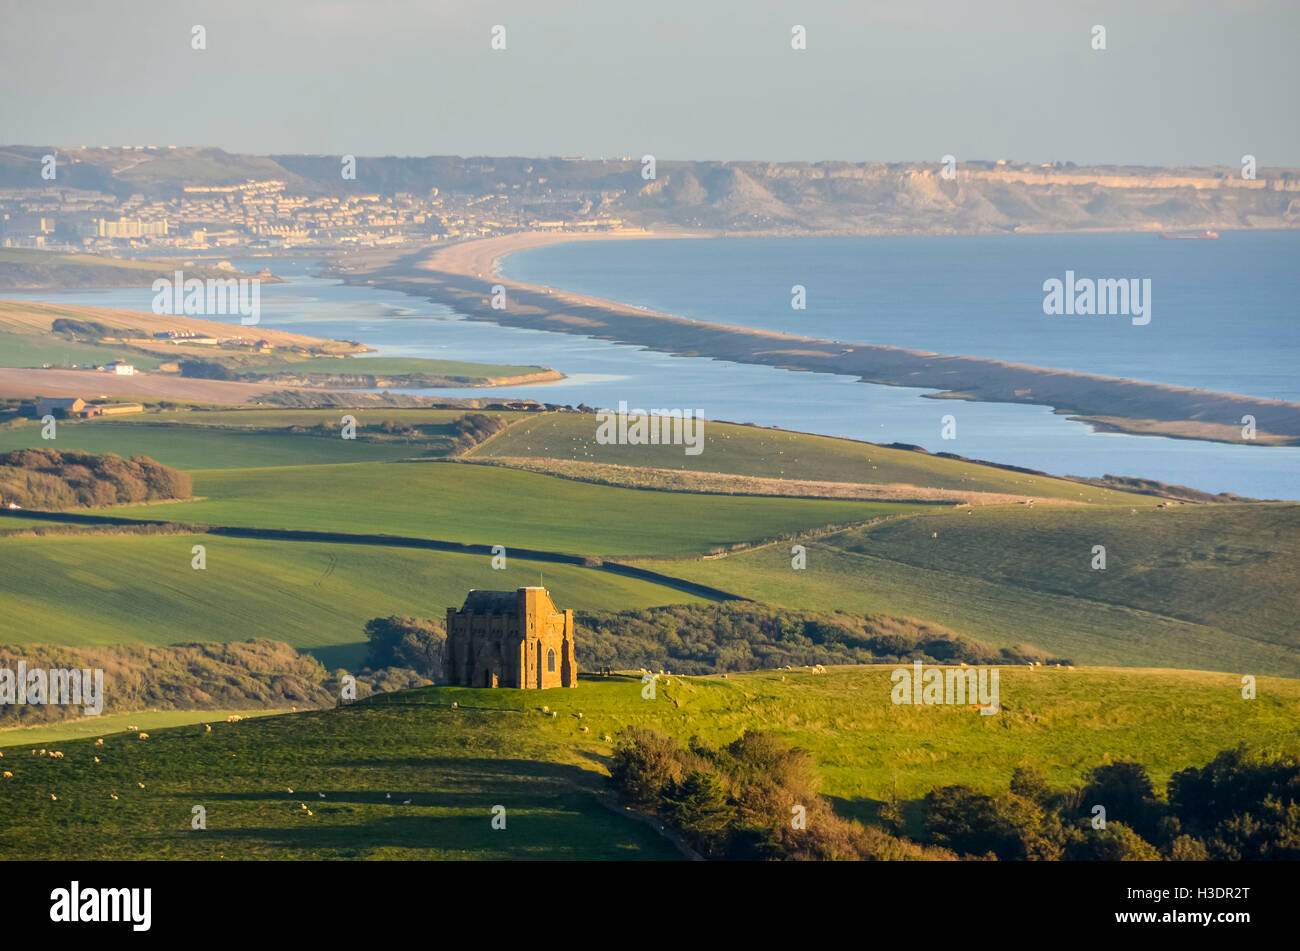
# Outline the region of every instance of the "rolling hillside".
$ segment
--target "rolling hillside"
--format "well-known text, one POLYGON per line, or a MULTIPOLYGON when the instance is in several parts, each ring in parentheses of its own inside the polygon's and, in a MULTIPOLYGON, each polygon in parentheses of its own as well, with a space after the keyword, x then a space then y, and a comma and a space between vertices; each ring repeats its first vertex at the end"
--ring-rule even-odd
POLYGON ((1148 670, 1004 670, 1001 714, 986 718, 965 707, 910 707, 891 704, 888 668, 832 668, 825 674, 789 672, 662 680, 654 701, 642 699, 639 676, 588 680, 577 689, 535 693, 427 687, 341 708, 246 721, 158 730, 146 740, 111 734, 99 748, 89 738, 60 743, 58 761, 7 746, 3 762, 14 775, 0 783, 0 850, 12 857, 52 858, 66 845, 47 831, 55 824, 76 825, 82 858, 182 858, 669 859, 679 857, 667 840, 601 800, 611 744, 602 739, 628 725, 648 726, 684 739, 696 734, 713 743, 729 742, 745 730, 765 729, 811 752, 822 775, 821 789, 841 815, 872 821, 880 800, 892 794, 912 801, 940 783, 964 783, 988 792, 1004 790, 1015 766, 1032 762, 1058 787, 1068 786, 1095 764, 1126 759, 1144 763, 1159 789, 1174 770, 1210 761, 1217 750, 1243 743, 1293 751, 1300 687, 1293 681, 1263 680, 1257 701, 1241 700, 1238 679, 1226 675, 1148 670), (191 806, 207 809, 207 830, 191 831, 191 806), (491 828, 493 806, 506 809, 506 829, 491 828))

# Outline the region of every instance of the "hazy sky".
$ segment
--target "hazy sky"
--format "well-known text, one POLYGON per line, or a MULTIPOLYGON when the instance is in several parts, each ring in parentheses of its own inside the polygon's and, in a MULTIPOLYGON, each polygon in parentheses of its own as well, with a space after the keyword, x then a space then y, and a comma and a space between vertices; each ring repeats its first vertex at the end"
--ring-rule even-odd
POLYGON ((661 159, 938 160, 940 156, 1090 163, 1238 165, 1243 154, 1255 154, 1260 165, 1300 165, 1298 0, 900 0, 888 4, 871 0, 322 0, 0 0, 0 143, 37 145, 212 145, 239 152, 381 155, 655 155, 661 159), (791 50, 791 27, 807 27, 807 50, 791 50), (207 50, 191 50, 191 27, 206 27, 207 50), (491 29, 506 26, 506 50, 490 49, 491 29), (1106 27, 1106 51, 1091 49, 1093 25, 1106 27))

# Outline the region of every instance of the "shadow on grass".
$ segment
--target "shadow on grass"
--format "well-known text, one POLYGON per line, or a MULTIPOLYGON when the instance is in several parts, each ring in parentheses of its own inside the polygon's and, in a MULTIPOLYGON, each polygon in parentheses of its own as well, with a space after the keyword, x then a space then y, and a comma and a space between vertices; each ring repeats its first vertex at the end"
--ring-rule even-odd
POLYGON ((301 651, 316 658, 326 669, 331 671, 342 668, 352 671, 364 667, 368 649, 367 642, 359 641, 350 643, 307 648, 301 651))
MULTIPOLYGON (((233 850, 295 852, 314 858, 361 858, 388 849, 396 853, 427 852, 423 857, 526 860, 647 858, 651 859, 678 859, 672 847, 648 828, 609 811, 592 796, 573 789, 562 795, 548 795, 534 783, 520 783, 521 789, 512 794, 496 790, 449 796, 412 792, 413 806, 396 805, 392 814, 358 816, 348 809, 331 808, 328 802, 308 803, 314 814, 286 808, 283 825, 222 829, 220 812, 213 812, 204 835, 206 842, 233 850), (505 828, 493 827, 494 809, 504 807, 505 828), (427 807, 454 808, 454 814, 429 815, 427 807)), ((186 832, 164 837, 183 843, 186 832)), ((378 806, 368 794, 366 804, 378 806)))

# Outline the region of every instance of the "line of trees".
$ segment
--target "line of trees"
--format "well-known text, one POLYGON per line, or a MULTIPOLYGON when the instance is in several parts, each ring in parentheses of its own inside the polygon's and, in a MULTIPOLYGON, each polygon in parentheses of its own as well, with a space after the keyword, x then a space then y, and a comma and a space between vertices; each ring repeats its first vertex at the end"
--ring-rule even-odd
MULTIPOLYGON (((28 670, 70 669, 103 671, 103 713, 126 713, 145 709, 186 710, 331 706, 338 694, 337 684, 318 661, 283 642, 258 639, 227 643, 208 642, 163 646, 132 644, 79 648, 37 645, 0 648, 0 668, 17 672, 20 660, 28 670)), ((50 703, 0 704, 0 726, 29 725, 83 717, 83 707, 50 703)))
POLYGON ((1006 793, 989 795, 961 785, 936 788, 922 800, 923 839, 962 854, 1010 860, 1300 860, 1300 757, 1276 751, 1253 750, 1243 747, 1221 751, 1205 767, 1189 767, 1171 776, 1163 799, 1158 797, 1144 766, 1135 762, 1117 762, 1095 767, 1081 785, 1053 791, 1039 771, 1027 766, 1016 769, 1006 793))
POLYGON ((880 826, 867 826, 838 817, 817 791, 818 777, 811 755, 767 733, 748 733, 719 749, 694 736, 685 748, 675 738, 641 727, 629 727, 618 735, 610 768, 612 788, 622 802, 652 814, 673 827, 704 857, 716 859, 844 860, 967 859, 1026 861, 1300 860, 1300 758, 1286 753, 1240 748, 1222 751, 1206 766, 1183 769, 1169 780, 1166 799, 1159 799, 1143 765, 1133 762, 1110 763, 1091 769, 1080 786, 1054 791, 1036 768, 1017 767, 1005 793, 987 794, 959 784, 935 788, 920 801, 919 831, 909 838, 900 802, 887 800, 880 812, 880 826))
POLYGON ((24 449, 0 454, 0 501, 6 504, 14 502, 24 507, 52 510, 80 507, 92 507, 191 497, 192 481, 189 475, 142 455, 126 459, 112 453, 97 455, 85 452, 50 449, 24 449))
POLYGON ((880 829, 840 818, 817 791, 819 778, 811 755, 766 732, 749 732, 719 749, 694 736, 685 748, 674 738, 644 727, 628 727, 618 734, 610 769, 612 786, 620 801, 654 815, 674 827, 693 848, 706 858, 736 860, 951 860, 957 856, 947 849, 924 846, 880 829))
POLYGON ((575 619, 579 628, 580 662, 588 669, 605 666, 617 669, 668 669, 688 675, 814 665, 912 662, 983 665, 1041 663, 1071 663, 1030 645, 1000 648, 940 627, 904 618, 795 611, 753 602, 726 602, 718 604, 676 605, 620 612, 578 612, 575 619))

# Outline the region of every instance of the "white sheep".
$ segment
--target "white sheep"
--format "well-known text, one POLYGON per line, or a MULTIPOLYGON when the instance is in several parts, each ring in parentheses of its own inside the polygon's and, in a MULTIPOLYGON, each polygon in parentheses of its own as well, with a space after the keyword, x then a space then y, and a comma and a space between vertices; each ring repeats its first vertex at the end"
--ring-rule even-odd
POLYGON ((12 778, 14 774, 10 771, 4 771, 1 778, 12 778))
POLYGON ((146 732, 140 732, 138 735, 138 740, 145 740, 149 738, 149 734, 146 732))

